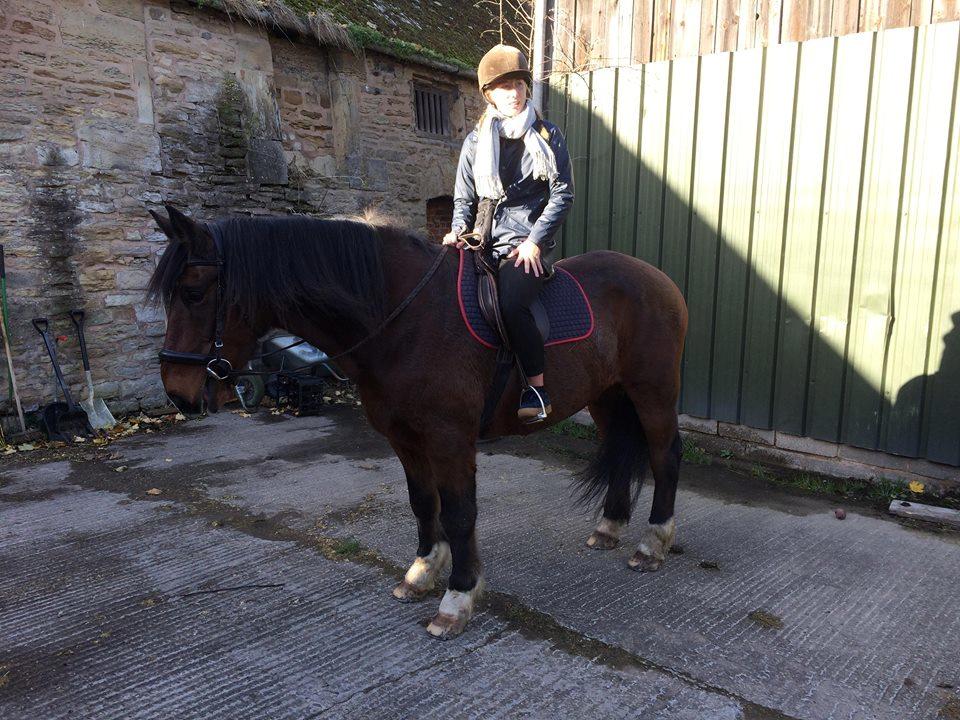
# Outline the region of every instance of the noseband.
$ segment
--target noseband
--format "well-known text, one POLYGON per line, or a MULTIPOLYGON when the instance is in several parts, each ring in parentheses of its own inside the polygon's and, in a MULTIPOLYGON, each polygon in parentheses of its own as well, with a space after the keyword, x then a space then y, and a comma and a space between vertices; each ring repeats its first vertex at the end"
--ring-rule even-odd
MULTIPOLYGON (((223 299, 223 270, 225 263, 220 241, 214 233, 210 233, 214 239, 216 255, 215 259, 195 258, 187 257, 186 267, 217 267, 216 318, 212 348, 214 352, 205 354, 174 351, 164 348, 158 352, 160 362, 205 366, 207 375, 216 380, 223 381, 240 375, 265 374, 252 371, 234 371, 232 364, 222 354, 224 321, 226 309, 223 299)), ((327 357, 323 362, 330 362, 353 352, 377 335, 411 303, 438 269, 448 250, 448 246, 443 246, 437 256, 432 266, 408 295, 372 332, 350 348, 331 357, 327 357)))

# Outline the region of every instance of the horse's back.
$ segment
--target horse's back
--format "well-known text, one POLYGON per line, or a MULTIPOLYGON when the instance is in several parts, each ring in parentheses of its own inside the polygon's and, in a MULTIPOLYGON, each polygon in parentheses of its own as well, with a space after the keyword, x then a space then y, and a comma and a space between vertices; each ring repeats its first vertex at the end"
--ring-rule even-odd
POLYGON ((635 310, 645 308, 660 316, 666 315, 676 317, 685 332, 687 317, 686 305, 681 291, 669 276, 653 265, 641 259, 611 250, 596 250, 558 261, 557 265, 571 273, 581 284, 593 304, 604 301, 611 294, 620 295, 628 300, 635 310))

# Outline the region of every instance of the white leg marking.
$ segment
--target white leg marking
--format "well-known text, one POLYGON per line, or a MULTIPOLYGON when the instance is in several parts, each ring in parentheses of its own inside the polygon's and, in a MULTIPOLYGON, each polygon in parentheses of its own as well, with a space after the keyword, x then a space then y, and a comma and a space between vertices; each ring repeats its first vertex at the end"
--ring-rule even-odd
POLYGON ((482 593, 484 582, 480 577, 472 590, 465 592, 447 589, 441 602, 438 613, 431 621, 426 630, 433 636, 442 639, 448 639, 460 634, 465 628, 475 611, 477 603, 482 593))
POLYGON ((618 543, 622 530, 626 523, 605 518, 602 518, 595 530, 587 540, 588 547, 596 547, 605 549, 609 549, 613 547, 618 543))
POLYGON ((420 599, 433 588, 437 576, 444 567, 449 562, 451 555, 449 544, 443 540, 435 544, 427 556, 416 558, 406 573, 403 581, 394 588, 393 593, 394 597, 402 601, 411 601, 420 599))
POLYGON ((631 568, 647 571, 657 570, 663 564, 675 538, 676 532, 675 518, 671 517, 667 522, 660 524, 649 524, 633 556, 628 562, 631 568))

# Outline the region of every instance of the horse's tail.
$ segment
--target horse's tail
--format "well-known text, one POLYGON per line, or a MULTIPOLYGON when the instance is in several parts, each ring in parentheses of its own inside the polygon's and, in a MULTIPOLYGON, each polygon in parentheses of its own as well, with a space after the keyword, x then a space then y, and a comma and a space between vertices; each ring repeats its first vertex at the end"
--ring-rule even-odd
POLYGON ((578 491, 578 504, 589 506, 608 498, 607 504, 613 503, 615 507, 605 507, 604 515, 619 520, 626 520, 639 495, 644 475, 649 464, 649 453, 647 440, 635 408, 627 394, 622 392, 610 401, 605 431, 602 435, 600 448, 587 467, 574 477, 574 484, 578 491), (634 486, 631 494, 630 484, 634 486))

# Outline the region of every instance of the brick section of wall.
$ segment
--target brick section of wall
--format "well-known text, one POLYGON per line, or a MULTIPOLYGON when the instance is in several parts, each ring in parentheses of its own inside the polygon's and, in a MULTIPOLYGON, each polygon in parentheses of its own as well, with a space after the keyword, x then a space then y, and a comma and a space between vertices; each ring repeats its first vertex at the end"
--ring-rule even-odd
MULTIPOLYGON (((8 0, 0 4, 0 240, 6 247, 13 355, 25 409, 32 410, 54 398, 53 372, 29 319, 41 315, 49 317, 56 333, 69 336, 58 348, 72 390, 80 391, 82 372, 67 310, 79 306, 88 310, 88 342, 97 390, 116 412, 164 403, 156 356, 166 328, 162 311, 144 304, 144 289, 165 241, 146 211, 169 202, 205 220, 233 212, 337 214, 377 206, 398 223, 425 233, 427 199, 451 193, 459 146, 482 104, 473 82, 371 53, 357 57, 276 36, 235 19, 177 0, 8 0), (440 140, 420 136, 414 127, 412 83, 436 84, 454 94, 452 138, 440 140)), ((0 414, 12 413, 11 403, 3 403, 0 414)))
POLYGON ((428 237, 436 241, 440 241, 446 233, 450 231, 453 214, 453 200, 452 196, 443 196, 427 200, 426 207, 426 221, 428 237))

